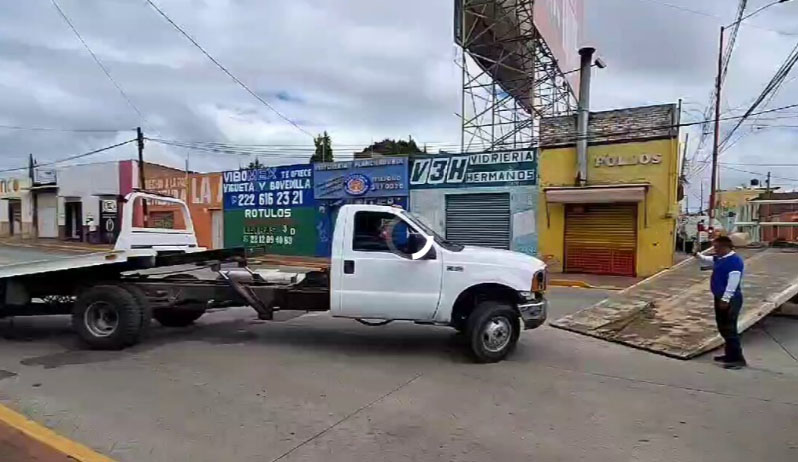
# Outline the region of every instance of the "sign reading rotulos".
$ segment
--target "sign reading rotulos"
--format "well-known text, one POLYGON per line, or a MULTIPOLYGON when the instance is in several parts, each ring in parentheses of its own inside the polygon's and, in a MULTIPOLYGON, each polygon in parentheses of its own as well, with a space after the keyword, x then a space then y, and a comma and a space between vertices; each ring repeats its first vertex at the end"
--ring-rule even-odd
POLYGON ((410 188, 442 188, 465 187, 536 185, 537 171, 536 150, 521 151, 432 156, 428 157, 420 157, 413 159, 410 175, 410 188))

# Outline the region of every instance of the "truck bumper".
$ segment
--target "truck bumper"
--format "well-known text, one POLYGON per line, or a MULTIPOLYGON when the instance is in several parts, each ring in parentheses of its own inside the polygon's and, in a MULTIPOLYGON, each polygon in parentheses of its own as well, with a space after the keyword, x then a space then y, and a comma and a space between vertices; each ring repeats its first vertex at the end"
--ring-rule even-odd
POLYGON ((533 329, 538 327, 546 321, 547 317, 547 313, 548 301, 541 295, 533 298, 533 294, 525 293, 520 294, 520 300, 517 306, 524 324, 525 329, 533 329))

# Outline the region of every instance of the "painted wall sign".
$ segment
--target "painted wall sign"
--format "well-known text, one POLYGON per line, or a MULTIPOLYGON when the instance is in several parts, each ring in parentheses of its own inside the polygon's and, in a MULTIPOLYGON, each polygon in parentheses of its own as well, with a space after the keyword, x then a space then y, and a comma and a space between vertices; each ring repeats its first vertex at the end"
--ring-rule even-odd
POLYGON ((482 187, 491 186, 535 185, 537 180, 537 167, 536 150, 496 153, 487 153, 433 156, 413 159, 410 174, 410 189, 423 188, 482 187))
POLYGON ((317 200, 369 197, 408 196, 407 169, 407 158, 402 157, 390 158, 369 159, 344 162, 320 163, 314 164, 314 195, 317 200))
POLYGON ((5 179, 0 179, 0 198, 21 198, 21 195, 30 189, 31 183, 29 178, 9 178, 5 179))
POLYGON ((37 167, 34 171, 34 183, 38 185, 47 185, 56 184, 56 170, 37 167))
POLYGON ((303 164, 254 170, 230 171, 223 173, 224 239, 226 247, 244 246, 250 249, 262 250, 266 253, 313 256, 316 250, 316 203, 313 197, 313 168, 309 165, 303 164))
POLYGON ((641 155, 625 156, 616 155, 602 156, 595 157, 595 167, 616 167, 632 165, 652 165, 661 164, 662 160, 662 154, 639 154, 641 155))

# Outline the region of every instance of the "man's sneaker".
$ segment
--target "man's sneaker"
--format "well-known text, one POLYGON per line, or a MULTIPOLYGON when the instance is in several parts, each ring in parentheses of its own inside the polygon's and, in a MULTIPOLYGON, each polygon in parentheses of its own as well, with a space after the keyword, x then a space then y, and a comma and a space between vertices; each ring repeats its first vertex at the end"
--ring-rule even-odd
POLYGON ((741 360, 739 361, 725 362, 723 366, 726 369, 738 370, 743 368, 747 366, 747 364, 745 360, 741 360))
POLYGON ((722 355, 713 357, 714 362, 726 363, 727 361, 726 357, 725 355, 722 355))

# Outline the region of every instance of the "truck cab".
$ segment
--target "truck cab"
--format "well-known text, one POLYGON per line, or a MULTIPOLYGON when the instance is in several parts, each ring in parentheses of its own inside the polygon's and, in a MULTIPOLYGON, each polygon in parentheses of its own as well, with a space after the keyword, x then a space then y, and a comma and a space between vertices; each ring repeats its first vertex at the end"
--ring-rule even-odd
POLYGON ((330 276, 330 308, 333 316, 368 320, 401 320, 451 326, 466 334, 477 359, 486 362, 502 360, 517 342, 522 327, 529 329, 539 327, 546 319, 547 302, 544 295, 546 284, 546 265, 534 257, 511 251, 461 245, 448 241, 436 233, 418 217, 400 208, 369 205, 346 205, 339 211, 333 237, 330 276))

